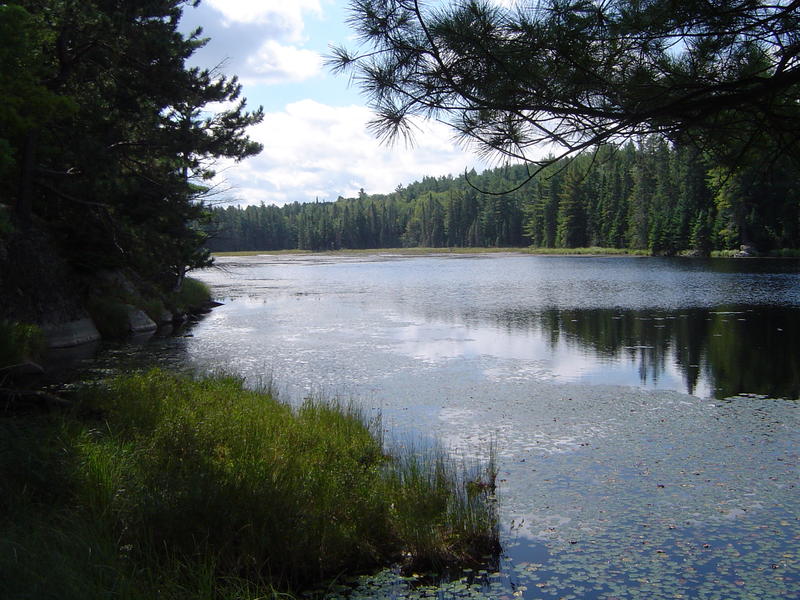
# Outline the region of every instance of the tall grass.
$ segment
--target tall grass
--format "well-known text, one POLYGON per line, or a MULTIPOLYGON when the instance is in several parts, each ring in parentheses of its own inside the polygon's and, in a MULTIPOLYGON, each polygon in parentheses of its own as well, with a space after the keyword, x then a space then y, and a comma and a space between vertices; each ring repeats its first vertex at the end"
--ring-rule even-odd
MULTIPOLYGON (((295 409, 265 393, 245 390, 237 378, 219 377, 196 380, 159 371, 116 379, 85 394, 81 416, 39 426, 28 435, 17 426, 8 450, 0 453, 0 469, 16 472, 3 491, 7 507, 30 521, 32 530, 45 531, 51 526, 57 534, 20 540, 9 520, 0 535, 31 555, 31 569, 46 569, 63 552, 67 571, 75 571, 103 589, 109 585, 105 578, 131 583, 129 593, 158 589, 160 597, 246 597, 307 588, 343 573, 359 572, 393 562, 439 567, 456 562, 471 562, 496 549, 497 535, 492 491, 494 470, 490 464, 477 471, 460 467, 442 452, 386 455, 378 422, 369 422, 353 407, 310 401, 295 409), (20 470, 13 466, 26 442, 39 445, 32 468, 20 470), (48 497, 37 505, 41 483, 35 483, 39 464, 53 484, 48 497), (90 549, 100 563, 77 564, 73 542, 90 549), (70 508, 62 521, 40 517, 70 508), (81 535, 68 535, 71 528, 79 529, 81 535)), ((0 555, 0 580, 13 571, 14 561, 0 555)))
POLYGON ((199 280, 189 277, 185 277, 182 282, 179 290, 169 299, 169 303, 182 312, 190 312, 201 308, 207 304, 211 299, 211 293, 209 287, 204 283, 199 280))
POLYGON ((454 564, 478 564, 499 551, 497 521, 492 504, 494 496, 496 471, 493 451, 487 464, 459 462, 437 446, 422 451, 407 450, 394 454, 390 468, 385 471, 387 495, 391 502, 391 512, 407 555, 406 567, 416 571, 427 570, 440 570, 454 564))

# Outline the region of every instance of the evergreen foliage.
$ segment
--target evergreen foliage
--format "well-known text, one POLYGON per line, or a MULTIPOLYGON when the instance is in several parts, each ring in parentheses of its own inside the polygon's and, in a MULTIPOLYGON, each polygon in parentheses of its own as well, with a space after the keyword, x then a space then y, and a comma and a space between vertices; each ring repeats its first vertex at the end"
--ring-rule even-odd
POLYGON ((672 146, 663 137, 651 136, 619 148, 608 146, 553 163, 539 172, 531 182, 516 191, 498 195, 492 192, 513 189, 528 178, 529 170, 520 164, 460 176, 428 177, 385 195, 360 194, 357 198, 301 204, 217 208, 213 209, 214 232, 208 244, 213 251, 276 250, 286 249, 323 250, 405 247, 502 247, 573 248, 587 246, 640 250, 664 256, 686 251, 706 256, 713 250, 738 250, 741 245, 755 245, 760 252, 800 247, 800 198, 795 183, 800 175, 800 169, 788 160, 780 161, 780 171, 765 173, 754 167, 733 169, 714 163, 694 146, 672 146))
POLYGON ((206 216, 202 201, 217 158, 243 159, 260 151, 260 145, 246 138, 245 129, 262 119, 262 110, 247 113, 238 82, 212 71, 186 67, 186 61, 203 43, 199 30, 186 37, 177 29, 184 6, 197 3, 186 0, 109 1, 89 0, 4 1, 0 6, 0 67, 0 176, 1 202, 13 207, 22 228, 34 222, 50 230, 74 265, 87 270, 127 267, 167 289, 177 286, 188 268, 206 265, 209 257, 202 249, 203 235, 197 224, 206 216), (212 102, 231 106, 216 113, 206 112, 212 102))
POLYGON ((335 49, 329 63, 336 70, 350 71, 377 115, 373 125, 379 137, 410 137, 415 116, 433 117, 444 122, 484 152, 527 161, 540 143, 556 144, 566 157, 597 145, 657 133, 677 142, 693 142, 731 167, 752 158, 751 153, 768 151, 771 158, 788 155, 800 162, 799 130, 800 66, 798 55, 800 12, 797 1, 661 0, 521 0, 502 4, 485 0, 350 0, 351 22, 360 47, 335 49))

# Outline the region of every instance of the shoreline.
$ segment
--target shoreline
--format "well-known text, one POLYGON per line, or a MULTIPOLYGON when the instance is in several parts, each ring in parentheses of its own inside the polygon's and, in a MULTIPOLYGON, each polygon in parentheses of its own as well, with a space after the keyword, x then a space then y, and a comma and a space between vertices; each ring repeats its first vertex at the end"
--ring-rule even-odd
POLYGON ((461 254, 465 255, 484 254, 556 255, 609 256, 651 256, 644 250, 631 250, 600 248, 552 249, 540 249, 520 247, 449 247, 436 248, 414 247, 410 248, 347 249, 314 251, 310 250, 258 250, 215 252, 211 255, 215 257, 225 257, 271 255, 303 255, 342 256, 388 254, 417 256, 447 254, 461 254))
MULTIPOLYGON (((317 251, 296 249, 280 250, 254 250, 215 252, 211 255, 215 257, 272 256, 288 255, 309 256, 350 256, 375 255, 424 256, 445 254, 475 255, 482 254, 512 254, 542 256, 619 257, 654 258, 665 258, 665 256, 653 255, 648 250, 593 247, 579 248, 486 247, 449 247, 436 248, 415 247, 411 248, 388 248, 321 250, 317 251)), ((751 259, 765 258, 774 259, 800 259, 800 249, 795 257, 790 255, 794 250, 781 250, 778 255, 742 256, 734 256, 731 250, 713 251, 710 256, 678 255, 668 258, 703 259, 733 258, 740 259, 744 258, 751 259)))

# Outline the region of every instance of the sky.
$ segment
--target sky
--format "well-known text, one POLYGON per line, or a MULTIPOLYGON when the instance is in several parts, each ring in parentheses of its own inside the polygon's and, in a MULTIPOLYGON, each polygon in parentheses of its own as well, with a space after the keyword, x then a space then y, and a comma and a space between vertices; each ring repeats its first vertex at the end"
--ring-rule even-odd
POLYGON ((327 201, 356 196, 361 188, 368 193, 387 193, 427 176, 457 175, 469 169, 483 170, 488 166, 455 142, 452 131, 442 123, 420 121, 413 148, 400 142, 391 147, 380 143, 365 127, 372 115, 358 89, 346 75, 334 75, 323 65, 332 45, 354 46, 352 30, 346 25, 348 0, 204 0, 197 8, 185 7, 181 28, 187 32, 200 25, 210 41, 192 57, 191 66, 220 67, 226 75, 238 75, 250 109, 264 106, 264 122, 249 129, 249 136, 265 146, 261 154, 238 163, 222 163, 219 169, 222 193, 214 200, 237 204, 283 204, 292 202, 327 201))

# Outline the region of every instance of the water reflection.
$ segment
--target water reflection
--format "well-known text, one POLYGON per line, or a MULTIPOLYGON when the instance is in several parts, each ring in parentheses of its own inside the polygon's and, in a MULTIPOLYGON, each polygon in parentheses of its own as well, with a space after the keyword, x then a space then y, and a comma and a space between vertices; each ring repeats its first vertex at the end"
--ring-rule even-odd
POLYGON ((307 381, 345 386, 384 379, 400 371, 428 381, 433 372, 450 379, 472 374, 494 384, 501 381, 608 384, 675 390, 703 397, 724 397, 745 393, 795 398, 800 394, 800 358, 792 345, 800 330, 800 270, 796 261, 762 261, 544 257, 512 256, 360 257, 346 260, 323 257, 251 257, 226 259, 224 269, 200 274, 220 296, 231 300, 200 334, 207 342, 191 348, 193 357, 235 362, 236 370, 264 356, 277 377, 291 379, 301 366, 307 381))
MULTIPOLYGON (((800 396, 800 361, 795 347, 800 331, 800 310, 774 307, 723 307, 718 309, 694 308, 671 312, 647 310, 593 309, 574 310, 552 309, 540 311, 510 310, 494 315, 495 323, 503 328, 510 338, 518 337, 518 331, 531 332, 553 357, 560 356, 569 363, 593 363, 592 374, 596 381, 638 384, 647 387, 673 387, 687 393, 723 397, 744 393, 793 398, 800 396), (673 381, 677 374, 682 384, 679 388, 673 381)), ((571 379, 581 379, 581 368, 572 369, 571 379)))
POLYGON ((126 366, 141 363, 239 372, 253 383, 270 373, 296 391, 332 387, 356 394, 397 393, 397 385, 430 385, 434 376, 449 381, 468 378, 490 389, 502 382, 608 384, 675 390, 699 396, 723 398, 743 393, 792 398, 800 397, 800 356, 793 345, 800 335, 800 269, 795 261, 700 261, 512 256, 496 257, 363 257, 347 260, 318 257, 250 257, 221 260, 223 268, 198 273, 226 303, 196 327, 196 338, 155 338, 138 350, 133 344, 111 345, 97 361, 126 366))

